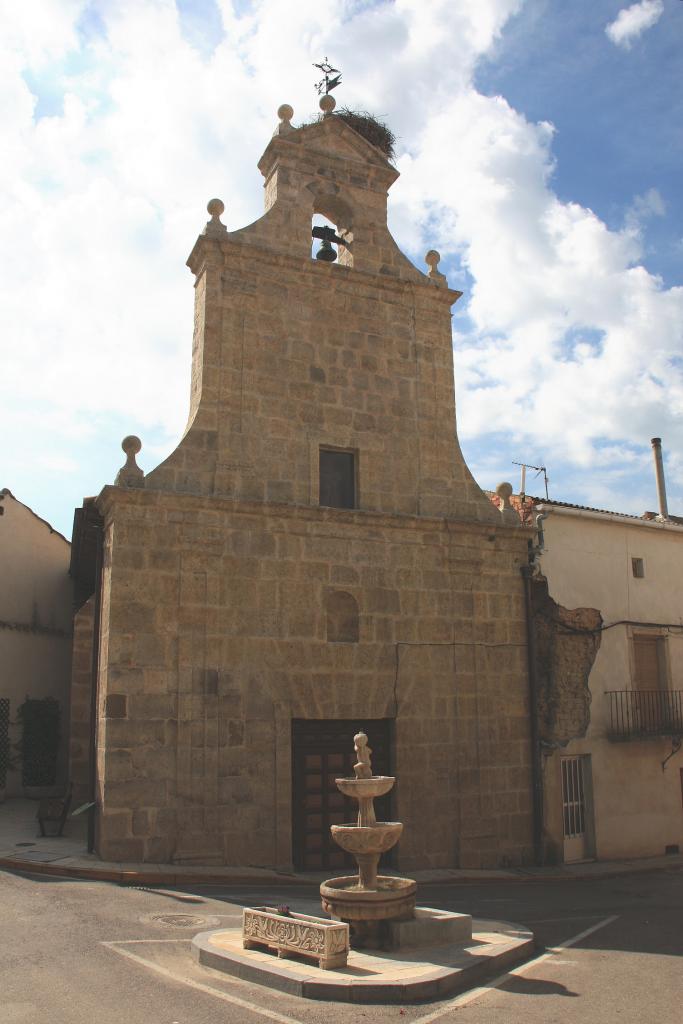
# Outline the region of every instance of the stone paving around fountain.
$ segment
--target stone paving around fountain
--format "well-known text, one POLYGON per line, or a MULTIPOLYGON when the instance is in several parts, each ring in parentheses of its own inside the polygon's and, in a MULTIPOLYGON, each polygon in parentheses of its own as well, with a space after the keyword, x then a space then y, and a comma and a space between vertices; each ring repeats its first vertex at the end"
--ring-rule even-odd
POLYGON ((350 950, 346 968, 322 971, 315 964, 302 958, 280 958, 261 950, 243 949, 241 928, 200 933, 193 940, 193 950, 199 964, 303 998, 363 1003, 403 1003, 427 1001, 466 990, 528 958, 535 948, 532 932, 511 924, 491 921, 475 921, 472 939, 468 943, 402 951, 350 950))

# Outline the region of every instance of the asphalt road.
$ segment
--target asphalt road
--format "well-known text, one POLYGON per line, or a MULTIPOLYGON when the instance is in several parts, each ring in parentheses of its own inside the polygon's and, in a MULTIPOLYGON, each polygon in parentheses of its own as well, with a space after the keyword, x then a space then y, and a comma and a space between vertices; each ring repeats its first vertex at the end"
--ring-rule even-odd
POLYGON ((2 935, 0 942, 0 1024, 218 1024, 263 1024, 266 1020, 286 1024, 347 1024, 400 1019, 408 1024, 497 1024, 594 1024, 675 1024, 683 1018, 683 873, 675 871, 602 880, 421 886, 419 904, 464 910, 478 917, 508 920, 531 927, 541 948, 536 958, 491 986, 446 1001, 415 1006, 362 1006, 301 1000, 221 975, 195 964, 189 953, 189 940, 197 931, 239 923, 242 905, 286 903, 296 910, 318 912, 319 900, 314 889, 302 886, 261 888, 200 886, 183 891, 137 889, 113 884, 1 873, 2 935))

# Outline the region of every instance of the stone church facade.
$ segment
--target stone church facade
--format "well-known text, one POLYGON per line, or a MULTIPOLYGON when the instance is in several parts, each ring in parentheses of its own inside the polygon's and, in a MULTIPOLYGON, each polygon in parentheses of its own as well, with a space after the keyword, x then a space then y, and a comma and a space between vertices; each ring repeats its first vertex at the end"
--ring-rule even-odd
MULTIPOLYGON (((421 274, 398 249, 387 228, 387 191, 399 174, 381 152, 334 114, 295 130, 290 108, 281 106, 279 126, 258 164, 265 180, 265 216, 246 228, 229 233, 221 224, 222 202, 209 203, 210 220, 187 260, 196 280, 190 416, 185 435, 167 460, 143 478, 131 454, 115 485, 105 487, 95 502, 104 527, 96 668, 96 849, 107 860, 335 869, 344 862, 328 841, 329 824, 346 819, 333 777, 350 770, 353 732, 363 726, 377 752, 375 767, 398 776, 393 801, 383 812, 406 824, 395 864, 402 869, 450 866, 480 868, 532 859, 531 783, 527 659, 521 566, 527 562, 527 538, 516 517, 502 516, 477 486, 462 457, 456 436, 450 308, 459 296, 438 271, 438 255, 429 253, 429 274, 421 274), (311 222, 317 212, 337 226, 340 259, 331 264, 311 258, 311 222)), ((78 632, 80 646, 93 618, 91 605, 78 632)))

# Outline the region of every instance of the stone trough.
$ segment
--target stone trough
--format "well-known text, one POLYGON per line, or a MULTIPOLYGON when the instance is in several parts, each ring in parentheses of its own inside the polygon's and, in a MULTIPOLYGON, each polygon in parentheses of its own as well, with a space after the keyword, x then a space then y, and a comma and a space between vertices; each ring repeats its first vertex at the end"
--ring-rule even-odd
POLYGON ((242 941, 244 949, 264 948, 274 950, 280 958, 289 955, 302 956, 315 960, 322 970, 346 966, 349 947, 349 930, 346 924, 289 911, 283 913, 273 908, 261 907, 257 908, 246 908, 243 912, 242 941))

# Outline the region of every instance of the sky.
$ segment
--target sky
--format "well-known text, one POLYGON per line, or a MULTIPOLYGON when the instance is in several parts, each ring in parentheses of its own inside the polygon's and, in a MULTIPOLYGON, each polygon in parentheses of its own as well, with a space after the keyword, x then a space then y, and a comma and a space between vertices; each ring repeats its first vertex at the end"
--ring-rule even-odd
MULTIPOLYGON (((450 285, 463 291, 453 319, 458 432, 466 459, 481 487, 492 489, 503 479, 519 487, 519 461, 547 467, 550 498, 635 514, 657 507, 650 437, 663 437, 670 512, 683 514, 683 1, 571 0, 392 0, 254 0, 0 0, 0 128, 4 151, 0 164, 0 326, 3 441, 0 456, 0 484, 69 537, 74 507, 112 481, 125 460, 119 444, 127 433, 141 437, 140 465, 148 472, 172 451, 184 430, 189 404, 194 281, 184 262, 206 221, 207 199, 221 197, 228 231, 244 226, 262 214, 262 177, 255 166, 277 123, 277 107, 290 102, 296 126, 317 112, 315 63, 326 57, 344 73, 336 102, 383 117, 398 138, 396 165, 402 175, 389 194, 389 224, 398 244, 422 271, 427 249, 438 248, 450 285)), ((542 480, 528 472, 526 492, 543 494, 542 480)))

